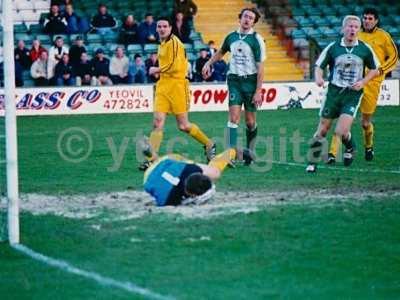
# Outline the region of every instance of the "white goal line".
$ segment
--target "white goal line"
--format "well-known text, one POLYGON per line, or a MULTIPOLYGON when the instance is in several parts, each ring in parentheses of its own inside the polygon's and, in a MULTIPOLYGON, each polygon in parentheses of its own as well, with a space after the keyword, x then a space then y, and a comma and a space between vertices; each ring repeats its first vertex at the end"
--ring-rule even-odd
POLYGON ((11 246, 18 251, 30 257, 35 260, 69 273, 89 279, 90 279, 102 285, 111 286, 121 289, 132 294, 140 295, 144 297, 149 299, 160 300, 175 300, 176 298, 169 296, 165 296, 154 292, 148 289, 140 287, 134 283, 127 281, 122 282, 109 277, 104 276, 99 274, 95 272, 87 271, 74 266, 69 263, 65 261, 52 258, 39 253, 21 244, 15 244, 11 246))

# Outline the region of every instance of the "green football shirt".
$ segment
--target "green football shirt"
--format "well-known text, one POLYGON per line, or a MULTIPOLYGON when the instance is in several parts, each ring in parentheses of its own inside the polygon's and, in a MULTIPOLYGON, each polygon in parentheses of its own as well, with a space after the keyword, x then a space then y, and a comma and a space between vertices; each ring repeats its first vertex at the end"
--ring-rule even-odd
POLYGON ((230 57, 228 74, 234 74, 239 76, 243 76, 257 74, 257 63, 265 61, 266 56, 265 43, 262 37, 252 29, 251 29, 248 34, 241 34, 239 30, 232 32, 225 37, 223 44, 221 48, 224 53, 230 52, 231 56, 230 57))
POLYGON ((347 47, 344 42, 344 37, 342 39, 331 43, 323 50, 316 62, 316 66, 321 67, 319 68, 324 69, 329 65, 330 74, 329 81, 336 86, 344 88, 349 87, 364 77, 366 67, 369 69, 375 69, 379 68, 380 64, 378 59, 371 47, 367 44, 359 40, 351 47, 347 47))

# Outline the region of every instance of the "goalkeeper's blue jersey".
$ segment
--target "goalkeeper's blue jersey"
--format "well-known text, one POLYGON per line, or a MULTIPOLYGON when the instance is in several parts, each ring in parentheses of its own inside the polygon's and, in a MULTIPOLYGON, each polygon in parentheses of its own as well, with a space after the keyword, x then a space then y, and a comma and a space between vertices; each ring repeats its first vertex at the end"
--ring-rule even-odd
POLYGON ((194 173, 202 173, 202 169, 198 165, 182 161, 178 161, 173 159, 165 159, 156 163, 156 165, 151 167, 150 171, 145 175, 144 190, 154 198, 158 206, 173 205, 179 205, 185 197, 185 193, 184 184, 187 177, 194 173))

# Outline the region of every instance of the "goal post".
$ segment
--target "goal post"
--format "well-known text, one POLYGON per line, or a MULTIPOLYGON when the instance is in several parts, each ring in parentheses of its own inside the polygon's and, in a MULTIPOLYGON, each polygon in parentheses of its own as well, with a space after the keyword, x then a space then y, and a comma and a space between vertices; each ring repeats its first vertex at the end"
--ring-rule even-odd
POLYGON ((7 218, 8 240, 11 245, 19 243, 19 200, 18 177, 17 127, 16 120, 15 89, 14 47, 13 24, 13 9, 11 0, 2 0, 2 7, 3 42, 4 80, 5 117, 5 133, 6 155, 6 173, 7 203, 7 218))

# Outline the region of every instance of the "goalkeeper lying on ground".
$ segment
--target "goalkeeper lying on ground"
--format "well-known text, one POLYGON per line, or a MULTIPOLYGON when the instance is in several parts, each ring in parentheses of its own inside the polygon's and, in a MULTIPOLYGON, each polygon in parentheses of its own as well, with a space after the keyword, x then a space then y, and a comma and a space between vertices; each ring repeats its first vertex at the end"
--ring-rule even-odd
POLYGON ((226 167, 236 156, 236 151, 233 149, 228 149, 217 156, 207 164, 196 163, 176 154, 167 155, 159 158, 147 169, 144 175, 144 190, 151 195, 156 202, 157 206, 189 204, 199 204, 204 203, 214 195, 215 189, 213 182, 219 178, 222 172, 226 167))

